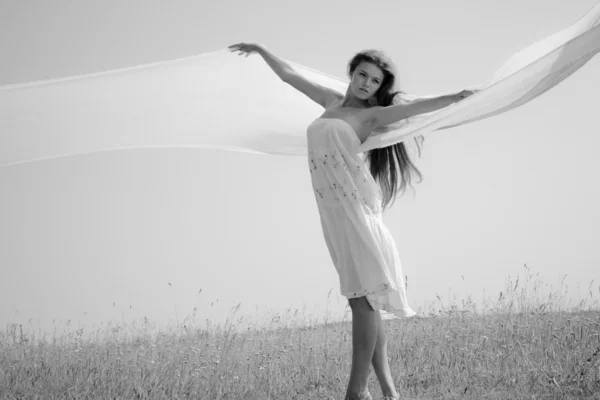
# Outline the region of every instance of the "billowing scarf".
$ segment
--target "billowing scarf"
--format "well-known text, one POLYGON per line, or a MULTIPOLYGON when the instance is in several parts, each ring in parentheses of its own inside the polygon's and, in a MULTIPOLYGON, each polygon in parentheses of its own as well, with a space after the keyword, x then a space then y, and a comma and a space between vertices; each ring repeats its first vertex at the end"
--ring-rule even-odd
MULTIPOLYGON (((300 155, 306 154, 306 127, 324 111, 302 94, 280 80, 259 56, 241 58, 225 49, 186 58, 100 73, 0 87, 0 167, 70 155, 122 149, 163 147, 190 147, 215 148, 258 153, 300 155)), ((409 119, 388 127, 385 132, 374 132, 359 148, 360 152, 384 147, 439 130, 476 121, 506 112, 539 96, 578 70, 600 50, 600 3, 576 23, 512 56, 475 95, 441 110, 409 119)), ((298 72, 307 78, 345 94, 348 82, 291 62, 298 72)), ((406 101, 420 97, 412 95, 405 95, 406 101)))

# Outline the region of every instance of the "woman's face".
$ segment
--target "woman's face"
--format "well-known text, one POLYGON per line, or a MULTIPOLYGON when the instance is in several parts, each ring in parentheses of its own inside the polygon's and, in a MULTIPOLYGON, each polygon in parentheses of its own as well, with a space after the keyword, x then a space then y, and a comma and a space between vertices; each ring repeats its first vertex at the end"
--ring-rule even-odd
POLYGON ((355 96, 362 100, 367 100, 375 94, 383 82, 384 75, 382 70, 374 64, 363 61, 357 67, 352 74, 351 87, 352 91, 355 96))

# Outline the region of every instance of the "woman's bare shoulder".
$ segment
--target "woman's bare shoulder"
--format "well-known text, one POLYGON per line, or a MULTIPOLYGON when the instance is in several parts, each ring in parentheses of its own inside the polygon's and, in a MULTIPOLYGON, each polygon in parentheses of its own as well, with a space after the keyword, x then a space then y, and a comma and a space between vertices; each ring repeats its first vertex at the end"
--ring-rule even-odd
POLYGON ((357 113, 357 116, 361 123, 365 125, 374 129, 376 126, 376 115, 377 111, 385 107, 379 106, 371 106, 373 107, 366 108, 357 113))
POLYGON ((344 97, 344 95, 332 89, 331 88, 330 95, 331 93, 330 99, 327 105, 325 108, 326 111, 339 108, 339 107, 343 101, 344 97))

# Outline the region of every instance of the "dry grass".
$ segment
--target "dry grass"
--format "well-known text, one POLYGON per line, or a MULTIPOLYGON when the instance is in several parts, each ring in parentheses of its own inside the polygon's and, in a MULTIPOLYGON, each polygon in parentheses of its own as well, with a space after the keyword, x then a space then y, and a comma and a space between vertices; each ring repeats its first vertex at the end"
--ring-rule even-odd
MULTIPOLYGON (((234 321, 218 327, 190 328, 189 320, 174 333, 153 333, 149 321, 144 321, 141 327, 127 331, 119 327, 86 339, 81 331, 41 340, 21 331, 21 327, 13 325, 0 334, 0 399, 257 399, 343 399, 350 367, 351 327, 348 321, 326 323, 304 319, 291 312, 274 316, 271 327, 241 330, 234 321)), ((507 289, 493 302, 487 302, 481 311, 471 301, 431 306, 428 317, 386 321, 392 369, 401 395, 411 399, 600 399, 600 315, 594 287, 590 285, 589 299, 574 305, 566 305, 559 292, 540 299, 537 286, 520 288, 518 281, 509 283, 507 289)), ((370 387, 375 399, 380 398, 378 385, 372 375, 370 387)))

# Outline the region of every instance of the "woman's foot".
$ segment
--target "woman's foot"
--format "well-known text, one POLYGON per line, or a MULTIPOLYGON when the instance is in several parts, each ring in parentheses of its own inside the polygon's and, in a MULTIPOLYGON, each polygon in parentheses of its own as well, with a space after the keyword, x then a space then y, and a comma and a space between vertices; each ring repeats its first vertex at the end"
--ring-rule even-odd
POLYGON ((382 400, 398 400, 400 399, 400 395, 394 387, 392 387, 391 390, 383 390, 383 396, 382 400))
POLYGON ((394 389, 391 393, 389 391, 388 393, 383 395, 383 399, 381 400, 399 400, 400 398, 400 396, 398 392, 394 389))
POLYGON ((360 394, 357 395, 347 394, 345 400, 372 400, 372 398, 368 390, 360 394))

